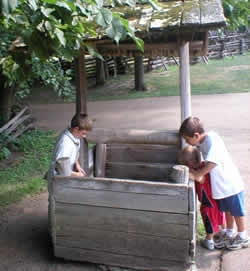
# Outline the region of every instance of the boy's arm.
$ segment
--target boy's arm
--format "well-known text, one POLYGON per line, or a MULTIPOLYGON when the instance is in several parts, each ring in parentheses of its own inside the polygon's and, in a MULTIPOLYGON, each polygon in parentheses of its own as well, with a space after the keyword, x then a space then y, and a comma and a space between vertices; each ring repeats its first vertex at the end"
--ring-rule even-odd
POLYGON ((72 171, 72 176, 86 176, 86 172, 84 171, 80 165, 79 161, 77 160, 75 164, 76 171, 72 171))
POLYGON ((201 168, 196 170, 190 169, 190 177, 198 181, 198 182, 202 182, 203 177, 207 174, 210 173, 210 172, 213 168, 217 166, 217 164, 214 164, 216 163, 206 161, 204 166, 201 168))

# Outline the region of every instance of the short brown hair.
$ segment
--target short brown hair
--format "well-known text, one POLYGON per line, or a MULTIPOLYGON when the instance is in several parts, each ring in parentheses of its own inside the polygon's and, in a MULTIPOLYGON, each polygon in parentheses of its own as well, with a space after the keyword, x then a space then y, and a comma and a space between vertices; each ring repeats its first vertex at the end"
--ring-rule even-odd
POLYGON ((93 123, 91 119, 89 119, 87 114, 83 113, 76 113, 73 117, 71 121, 71 128, 73 128, 77 127, 81 130, 85 130, 89 131, 92 130, 93 123))
POLYGON ((195 117, 187 117, 183 122, 179 130, 179 132, 180 136, 184 136, 193 137, 195 133, 197 133, 201 134, 205 132, 203 125, 200 120, 199 118, 195 117))
POLYGON ((192 146, 188 146, 190 145, 186 146, 183 149, 179 151, 178 156, 178 161, 179 163, 184 165, 188 165, 188 161, 193 160, 195 160, 199 164, 201 159, 199 150, 196 147, 192 146))

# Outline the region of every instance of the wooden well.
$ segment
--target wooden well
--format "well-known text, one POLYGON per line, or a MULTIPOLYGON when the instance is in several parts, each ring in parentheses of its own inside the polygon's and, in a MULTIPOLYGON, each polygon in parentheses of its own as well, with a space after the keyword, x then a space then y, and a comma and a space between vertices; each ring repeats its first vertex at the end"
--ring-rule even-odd
POLYGON ((93 151, 95 155, 93 173, 87 178, 58 176, 52 180, 50 194, 50 205, 51 231, 55 256, 71 260, 86 261, 114 266, 118 266, 143 270, 167 270, 171 266, 188 266, 193 262, 195 255, 195 245, 196 205, 194 187, 194 183, 188 179, 188 167, 176 165, 177 152, 179 148, 177 134, 160 131, 151 131, 150 136, 140 130, 115 132, 115 133, 98 130, 100 136, 94 131, 90 134, 88 140, 100 138, 109 143, 99 142, 93 151), (124 134, 130 134, 126 143, 121 143, 124 134), (163 145, 163 137, 169 144, 163 145), (113 136, 103 136, 104 132, 113 136), (138 144, 139 140, 144 144, 138 144), (137 144, 132 143, 133 139, 137 144), (157 141, 157 136, 161 135, 157 141))

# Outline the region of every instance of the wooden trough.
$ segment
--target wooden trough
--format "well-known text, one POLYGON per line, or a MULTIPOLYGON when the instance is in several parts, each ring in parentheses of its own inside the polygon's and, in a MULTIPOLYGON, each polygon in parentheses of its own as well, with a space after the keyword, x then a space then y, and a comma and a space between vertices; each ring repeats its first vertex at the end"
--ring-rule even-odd
POLYGON ((178 138, 177 134, 164 131, 150 131, 128 130, 109 131, 101 129, 95 129, 88 137, 88 141, 98 143, 93 150, 94 156, 93 173, 86 177, 68 177, 58 176, 51 180, 50 185, 49 203, 50 225, 55 256, 71 260, 83 261, 143 270, 168 270, 174 266, 182 267, 190 265, 194 261, 195 251, 195 242, 196 208, 194 183, 188 179, 188 168, 177 164, 178 138))

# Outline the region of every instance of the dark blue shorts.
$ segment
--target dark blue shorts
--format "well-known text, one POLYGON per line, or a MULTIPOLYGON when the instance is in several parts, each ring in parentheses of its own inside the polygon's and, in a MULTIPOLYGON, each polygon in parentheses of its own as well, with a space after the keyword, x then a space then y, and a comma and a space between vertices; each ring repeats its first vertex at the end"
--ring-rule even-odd
POLYGON ((223 199, 220 199, 218 200, 219 210, 223 212, 230 212, 232 216, 245 216, 244 203, 244 192, 241 192, 237 194, 223 199))

